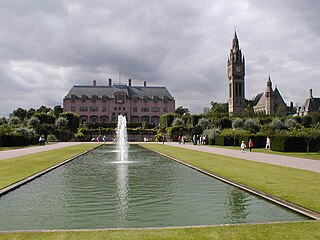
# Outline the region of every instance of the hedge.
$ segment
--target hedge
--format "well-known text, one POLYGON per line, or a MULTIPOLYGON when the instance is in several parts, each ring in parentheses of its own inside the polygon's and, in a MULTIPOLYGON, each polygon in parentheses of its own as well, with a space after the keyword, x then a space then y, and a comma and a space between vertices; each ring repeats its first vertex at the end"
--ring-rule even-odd
POLYGON ((37 136, 31 137, 29 137, 21 135, 4 135, 0 136, 0 147, 4 147, 21 146, 26 146, 32 144, 37 144, 38 142, 38 138, 37 136))
MULTIPOLYGON (((276 151, 287 152, 306 152, 307 150, 307 142, 304 138, 300 137, 296 137, 283 135, 276 135, 271 138, 271 146, 272 150, 276 151)), ((318 152, 320 149, 320 137, 310 140, 309 145, 309 152, 318 152)))

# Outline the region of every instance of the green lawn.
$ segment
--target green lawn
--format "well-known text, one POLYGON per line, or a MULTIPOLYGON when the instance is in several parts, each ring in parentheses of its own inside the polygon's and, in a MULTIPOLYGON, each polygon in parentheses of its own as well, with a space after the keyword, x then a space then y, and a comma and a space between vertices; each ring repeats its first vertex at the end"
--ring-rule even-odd
MULTIPOLYGON (((279 155, 296 157, 301 158, 312 159, 316 160, 320 160, 320 152, 311 152, 307 154, 306 152, 280 152, 276 151, 266 150, 263 148, 255 148, 251 151, 255 152, 259 152, 269 154, 274 154, 279 155)), ((211 147, 225 148, 227 149, 238 150, 241 148, 237 146, 222 146, 214 145, 211 147)))
POLYGON ((120 230, 98 231, 76 231, 54 232, 38 232, 12 233, 0 234, 0 239, 3 240, 65 240, 93 240, 97 239, 101 240, 105 239, 110 240, 168 240, 166 239, 175 240, 246 240, 250 239, 255 240, 310 240, 314 239, 315 240, 320 238, 320 221, 313 221, 315 222, 268 224, 240 225, 193 228, 161 229, 151 230, 150 229, 140 230, 120 230))
POLYGON ((43 152, 28 155, 15 158, 11 158, 6 160, 0 160, 0 189, 1 189, 18 181, 34 174, 55 165, 60 163, 76 155, 93 148, 97 146, 96 144, 80 144, 82 145, 77 145, 54 150, 51 150, 43 152))
POLYGON ((175 158, 191 164, 200 168, 227 178, 278 197, 285 200, 315 211, 320 212, 320 193, 319 189, 320 183, 320 173, 318 173, 274 165, 261 163, 219 155, 170 146, 158 144, 143 144, 144 147, 158 151, 175 158))

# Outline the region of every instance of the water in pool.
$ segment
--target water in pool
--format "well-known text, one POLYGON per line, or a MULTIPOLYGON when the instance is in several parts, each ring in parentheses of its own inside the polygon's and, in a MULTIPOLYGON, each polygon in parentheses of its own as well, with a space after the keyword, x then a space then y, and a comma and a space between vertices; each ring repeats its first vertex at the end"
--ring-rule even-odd
POLYGON ((205 175, 137 145, 130 145, 129 149, 128 162, 124 163, 117 161, 117 146, 106 144, 35 180, 7 194, 0 197, 0 230, 73 229, 152 227, 184 226, 247 223, 272 222, 304 220, 308 218, 248 193, 242 190, 205 175))

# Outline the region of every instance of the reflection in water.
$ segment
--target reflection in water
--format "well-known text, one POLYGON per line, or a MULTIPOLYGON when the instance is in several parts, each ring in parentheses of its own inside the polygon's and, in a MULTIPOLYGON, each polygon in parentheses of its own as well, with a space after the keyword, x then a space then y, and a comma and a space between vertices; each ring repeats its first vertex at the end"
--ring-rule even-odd
POLYGON ((247 209, 248 203, 247 205, 247 201, 248 193, 247 193, 236 188, 230 188, 226 200, 226 205, 228 208, 230 212, 228 214, 228 218, 229 218, 234 222, 244 222, 246 219, 249 212, 247 209))
POLYGON ((220 224, 301 220, 305 218, 233 187, 168 159, 160 155, 142 148, 137 145, 130 145, 129 157, 130 161, 126 163, 119 162, 115 145, 105 144, 89 153, 5 195, 0 197, 0 230, 68 229, 74 229, 136 227, 163 227, 220 224))
MULTIPOLYGON (((117 165, 117 197, 118 201, 117 206, 118 220, 123 224, 126 222, 128 206, 128 164, 122 163, 118 164, 117 165)), ((125 225, 121 226, 122 227, 125 225)))

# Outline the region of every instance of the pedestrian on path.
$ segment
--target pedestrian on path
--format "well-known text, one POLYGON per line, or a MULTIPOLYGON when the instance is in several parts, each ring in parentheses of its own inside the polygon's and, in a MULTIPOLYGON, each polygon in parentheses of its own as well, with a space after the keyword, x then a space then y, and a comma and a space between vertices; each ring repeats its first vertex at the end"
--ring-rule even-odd
POLYGON ((244 141, 242 141, 241 145, 240 145, 242 153, 245 153, 246 145, 244 141))
POLYGON ((267 135, 266 142, 265 150, 270 149, 271 149, 271 140, 267 135))
POLYGON ((252 151, 254 144, 252 140, 253 139, 249 139, 248 148, 249 146, 250 153, 252 151))

